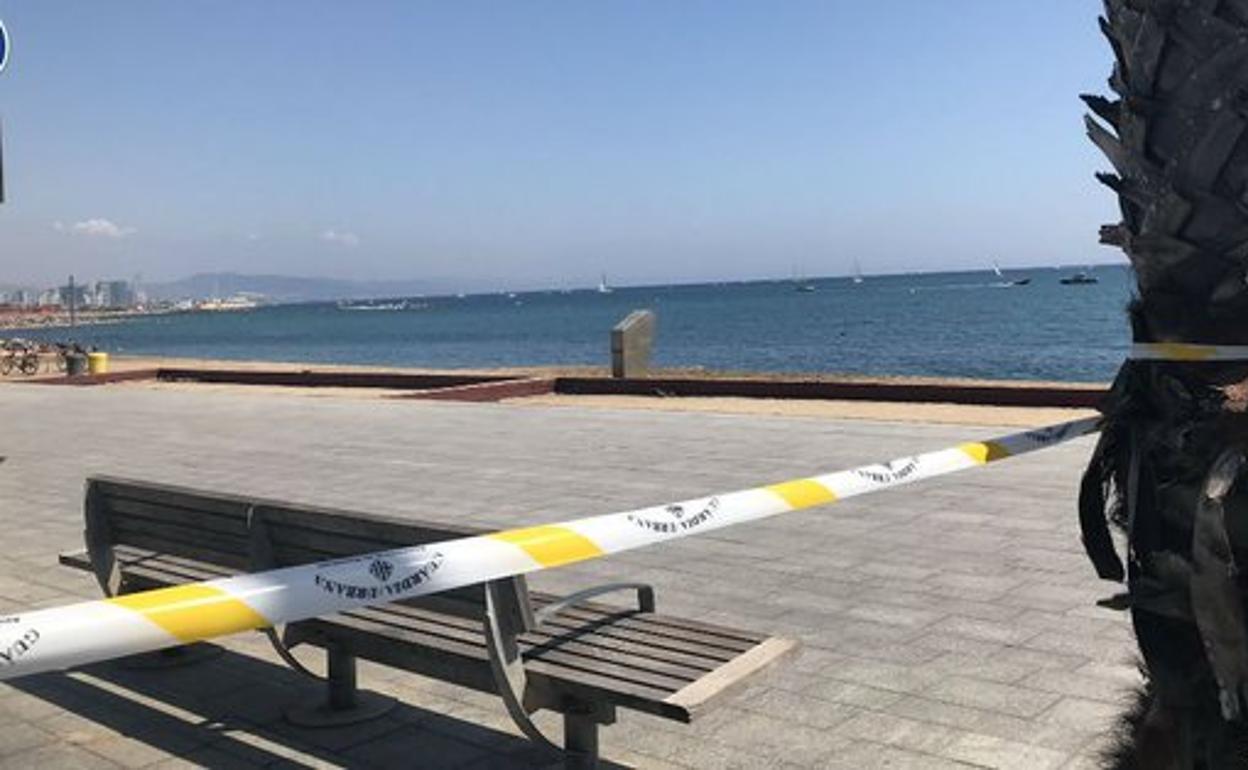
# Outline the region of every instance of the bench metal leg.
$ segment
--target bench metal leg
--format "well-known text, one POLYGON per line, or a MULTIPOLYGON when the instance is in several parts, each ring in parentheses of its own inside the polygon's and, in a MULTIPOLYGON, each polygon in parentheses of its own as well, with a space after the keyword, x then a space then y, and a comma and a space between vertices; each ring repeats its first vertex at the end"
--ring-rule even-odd
POLYGON ((599 762, 599 748, 598 723, 592 714, 576 713, 564 713, 565 770, 596 770, 599 762))
POLYGON ((347 650, 344 645, 334 644, 328 648, 328 698, 330 710, 340 711, 354 708, 358 705, 357 668, 355 659, 347 650))
POLYGON ((383 715, 396 706, 396 701, 391 697, 358 689, 356 659, 347 645, 332 641, 327 645, 328 665, 328 696, 326 702, 310 706, 298 705, 287 710, 285 716, 290 723, 304 727, 334 727, 348 725, 370 720, 383 715))

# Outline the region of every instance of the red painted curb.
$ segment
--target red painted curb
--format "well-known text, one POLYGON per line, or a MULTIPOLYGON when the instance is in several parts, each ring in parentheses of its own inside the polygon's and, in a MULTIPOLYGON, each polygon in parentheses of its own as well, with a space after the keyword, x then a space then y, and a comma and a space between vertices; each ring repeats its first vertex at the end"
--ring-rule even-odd
POLYGON ((570 395, 622 395, 700 397, 708 396, 811 400, 853 400, 883 402, 924 402, 998 406, 1096 408, 1107 394, 1107 390, 1059 386, 924 384, 880 382, 824 382, 727 379, 621 379, 563 377, 556 380, 555 393, 570 395))
POLYGON ((495 402, 506 399, 549 394, 555 392, 556 380, 552 378, 536 378, 530 379, 485 383, 427 390, 413 393, 393 396, 398 399, 441 400, 472 402, 495 402))
POLYGON ((159 369, 138 369, 126 371, 112 372, 101 374, 88 374, 73 376, 64 375, 32 378, 24 381, 31 383, 49 385, 92 386, 119 382, 151 380, 157 379, 159 369))

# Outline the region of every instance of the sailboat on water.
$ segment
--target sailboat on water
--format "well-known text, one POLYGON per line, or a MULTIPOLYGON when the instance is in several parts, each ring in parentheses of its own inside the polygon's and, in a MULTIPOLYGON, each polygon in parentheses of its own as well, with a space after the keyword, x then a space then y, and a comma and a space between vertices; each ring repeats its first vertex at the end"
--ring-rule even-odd
POLYGON ((855 284, 862 284, 864 280, 859 262, 856 257, 854 260, 854 274, 851 281, 855 284))
POLYGON ((795 266, 793 272, 793 279, 792 279, 794 290, 799 293, 813 293, 817 290, 813 282, 804 277, 795 266))
POLYGON ((601 276, 599 285, 596 291, 600 294, 610 294, 614 291, 607 283, 605 272, 601 276))
POLYGON ((1012 280, 1005 280, 1006 277, 1001 270, 998 263, 994 260, 993 265, 993 270, 996 276, 1003 281, 999 285, 1006 286, 1023 286, 1027 285, 1031 282, 1031 278, 1024 278, 1012 280))

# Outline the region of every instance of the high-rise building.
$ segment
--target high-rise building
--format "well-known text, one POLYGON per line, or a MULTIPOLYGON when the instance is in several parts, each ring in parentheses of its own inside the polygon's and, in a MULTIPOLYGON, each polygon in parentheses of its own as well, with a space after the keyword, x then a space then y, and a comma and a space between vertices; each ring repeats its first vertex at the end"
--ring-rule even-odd
POLYGON ((77 283, 62 286, 57 289, 57 293, 59 296, 59 304, 65 307, 69 307, 72 305, 78 308, 83 308, 89 306, 88 287, 77 283))
POLYGON ((119 309, 132 307, 136 300, 132 286, 126 281, 122 280, 98 281, 95 286, 95 298, 97 307, 119 309))

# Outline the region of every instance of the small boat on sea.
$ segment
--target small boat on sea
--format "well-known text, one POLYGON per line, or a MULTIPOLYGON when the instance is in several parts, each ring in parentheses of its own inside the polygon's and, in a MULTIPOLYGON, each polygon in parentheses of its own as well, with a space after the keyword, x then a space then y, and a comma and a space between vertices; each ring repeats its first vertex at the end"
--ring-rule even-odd
POLYGON ((599 286, 596 291, 600 294, 608 294, 613 293, 613 289, 607 284, 605 272, 601 277, 599 286))
POLYGON ((1030 284, 1031 280, 1030 278, 1026 278, 1007 280, 1005 276, 1000 268, 998 263, 994 261, 993 268, 995 274, 998 278, 1003 279, 1000 285, 1003 286, 1025 286, 1030 284))
POLYGON ((1099 283, 1099 279, 1089 273, 1084 271, 1080 271, 1070 276, 1066 277, 1060 279, 1060 283, 1064 285, 1080 285, 1095 284, 1099 283))
POLYGON ((337 303, 337 309, 345 311, 400 311, 408 309, 409 305, 405 300, 394 302, 377 303, 373 302, 356 302, 343 300, 337 303))
POLYGON ((864 281, 860 265, 856 257, 854 260, 854 274, 852 280, 853 284, 862 284, 864 281))

